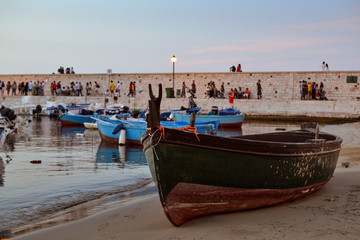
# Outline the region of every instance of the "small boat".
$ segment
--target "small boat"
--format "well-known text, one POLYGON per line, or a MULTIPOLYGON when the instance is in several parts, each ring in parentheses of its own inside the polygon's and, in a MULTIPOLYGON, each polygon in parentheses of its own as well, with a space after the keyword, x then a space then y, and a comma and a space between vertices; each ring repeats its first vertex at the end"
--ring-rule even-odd
MULTIPOLYGON (((231 110, 229 109, 225 109, 227 110, 213 111, 211 112, 207 115, 197 114, 196 116, 196 120, 201 121, 214 121, 218 120, 220 123, 220 127, 226 128, 237 127, 241 128, 242 124, 244 120, 244 114, 240 113, 240 111, 235 109, 231 110)), ((183 112, 185 111, 174 111, 174 120, 179 121, 185 121, 189 122, 190 121, 191 113, 183 112)))
POLYGON ((237 115, 241 114, 240 111, 240 110, 232 108, 225 108, 227 109, 223 109, 218 112, 219 115, 237 115))
POLYGON ((84 125, 86 128, 93 129, 98 129, 97 123, 95 122, 85 122, 84 125))
POLYGON ((108 106, 106 109, 90 109, 90 105, 79 104, 81 105, 72 106, 68 106, 65 113, 60 116, 60 121, 62 126, 84 126, 84 123, 95 123, 95 120, 93 118, 95 113, 98 114, 103 114, 110 115, 119 114, 123 113, 128 112, 129 108, 126 106, 120 104, 108 106))
POLYGON ((176 112, 185 112, 189 114, 194 113, 196 113, 201 110, 201 107, 191 108, 186 108, 182 106, 180 109, 168 111, 163 112, 160 114, 160 118, 163 119, 173 119, 173 117, 172 115, 176 112))
POLYGON ((143 135, 141 140, 151 173, 158 190, 161 203, 166 216, 173 225, 179 226, 192 219, 211 214, 225 213, 260 208, 295 200, 315 192, 330 180, 335 169, 341 148, 342 139, 334 135, 307 129, 302 129, 294 131, 227 137, 202 134, 196 134, 188 131, 167 128, 159 131, 159 111, 162 93, 160 84, 159 97, 155 98, 150 87, 150 98, 149 104, 150 116, 149 120, 150 129, 143 135))
POLYGON ((72 112, 67 112, 60 117, 60 121, 62 126, 84 126, 85 121, 90 123, 95 122, 92 118, 95 115, 92 113, 90 114, 86 113, 80 114, 76 114, 72 112))
MULTIPOLYGON (((126 138, 126 144, 141 145, 140 140, 141 136, 147 131, 146 128, 147 123, 141 119, 132 121, 126 120, 116 120, 108 118, 101 117, 95 118, 102 141, 110 142, 118 144, 120 136, 120 130, 125 128, 126 138)), ((216 134, 218 126, 218 122, 214 121, 210 122, 199 122, 195 124, 197 132, 205 134, 216 134)), ((162 121, 161 125, 168 128, 185 128, 189 126, 189 122, 182 122, 162 121)))

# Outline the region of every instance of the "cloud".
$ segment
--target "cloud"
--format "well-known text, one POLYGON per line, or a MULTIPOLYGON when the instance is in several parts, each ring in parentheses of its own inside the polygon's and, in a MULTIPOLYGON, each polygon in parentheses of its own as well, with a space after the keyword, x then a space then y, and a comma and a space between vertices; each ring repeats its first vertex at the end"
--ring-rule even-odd
POLYGON ((235 45, 222 45, 193 49, 184 52, 189 55, 215 53, 235 52, 268 53, 292 50, 299 49, 306 51, 312 48, 315 50, 319 47, 342 43, 353 42, 357 35, 360 34, 360 17, 354 15, 354 17, 332 21, 293 25, 288 25, 280 26, 278 29, 268 33, 264 33, 263 36, 258 36, 257 40, 250 42, 241 42, 235 45))
POLYGON ((345 19, 341 19, 333 21, 322 22, 306 24, 294 25, 288 25, 281 27, 282 30, 291 31, 307 31, 305 32, 314 31, 326 31, 330 30, 335 32, 342 31, 350 31, 360 33, 360 17, 356 16, 353 17, 345 19))
POLYGON ((261 52, 278 52, 283 50, 297 48, 301 48, 320 45, 324 43, 324 40, 321 38, 301 38, 303 39, 293 38, 289 39, 281 38, 275 37, 277 38, 272 38, 264 39, 260 42, 249 45, 245 45, 241 47, 237 46, 230 45, 226 46, 227 45, 216 46, 191 50, 186 51, 186 53, 191 55, 194 54, 202 54, 216 52, 238 51, 261 52))
POLYGON ((224 59, 218 60, 210 59, 207 59, 203 60, 195 60, 179 62, 179 65, 184 66, 202 65, 206 65, 221 64, 221 65, 224 64, 232 63, 242 61, 239 59, 224 59))

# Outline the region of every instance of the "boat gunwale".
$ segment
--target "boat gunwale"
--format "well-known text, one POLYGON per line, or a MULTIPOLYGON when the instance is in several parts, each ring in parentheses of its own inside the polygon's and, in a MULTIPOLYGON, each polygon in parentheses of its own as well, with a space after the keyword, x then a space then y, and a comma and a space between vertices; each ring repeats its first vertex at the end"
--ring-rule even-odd
MULTIPOLYGON (((187 142, 166 139, 166 133, 169 129, 165 127, 165 139, 161 136, 160 142, 168 144, 187 146, 196 148, 200 148, 212 150, 216 151, 220 150, 222 151, 254 155, 263 156, 295 157, 301 157, 308 156, 321 155, 328 154, 340 151, 341 147, 342 138, 331 134, 325 133, 321 134, 329 136, 336 138, 333 140, 329 140, 324 143, 304 142, 284 142, 266 141, 250 139, 246 139, 246 134, 243 139, 242 136, 236 137, 227 137, 212 135, 211 138, 218 138, 220 142, 222 139, 232 140, 235 142, 260 145, 261 144, 265 144, 274 148, 278 148, 279 147, 284 148, 284 147, 288 148, 292 147, 300 149, 301 148, 312 148, 312 149, 316 146, 320 147, 325 146, 338 145, 339 143, 340 146, 332 149, 331 150, 311 152, 308 151, 295 153, 283 153, 259 152, 249 151, 240 149, 219 147, 212 145, 207 145, 200 142, 191 143, 187 142)), ((284 132, 293 134, 300 133, 312 133, 311 131, 299 130, 284 132)), ((142 137, 141 142, 145 142, 147 138, 153 136, 147 131, 142 137)), ((171 129, 171 131, 181 131, 186 134, 194 134, 185 130, 171 129)), ((150 140, 149 143, 144 145, 144 152, 150 147, 152 147, 150 140)), ((201 137, 209 137, 205 134, 197 134, 201 141, 201 137)), ((257 135, 269 135, 277 132, 272 132, 274 133, 256 134, 257 135)))

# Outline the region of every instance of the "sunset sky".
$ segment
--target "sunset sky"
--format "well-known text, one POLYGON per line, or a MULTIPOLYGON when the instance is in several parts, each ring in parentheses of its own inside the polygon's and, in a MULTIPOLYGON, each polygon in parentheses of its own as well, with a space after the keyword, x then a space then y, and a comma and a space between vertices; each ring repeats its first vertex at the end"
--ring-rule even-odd
POLYGON ((108 68, 115 73, 161 73, 172 72, 171 56, 175 54, 178 59, 176 66, 176 72, 228 72, 230 66, 241 63, 244 72, 283 71, 319 71, 322 61, 326 61, 329 65, 330 70, 360 70, 360 0, 304 0, 300 1, 278 0, 183 0, 179 1, 165 0, 71 0, 0 0, 0 74, 46 74, 56 72, 59 67, 74 67, 75 73, 105 73, 108 68))

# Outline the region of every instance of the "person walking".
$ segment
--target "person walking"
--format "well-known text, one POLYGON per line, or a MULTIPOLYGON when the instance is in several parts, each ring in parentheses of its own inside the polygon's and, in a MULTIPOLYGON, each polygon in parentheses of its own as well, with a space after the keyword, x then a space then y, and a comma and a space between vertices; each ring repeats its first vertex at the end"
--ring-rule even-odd
POLYGON ((185 84, 185 82, 183 82, 182 85, 181 96, 182 98, 186 98, 186 89, 188 88, 185 84))
POLYGON ((133 83, 134 82, 130 82, 129 87, 129 92, 127 96, 130 97, 132 96, 132 91, 133 85, 132 87, 133 83))

